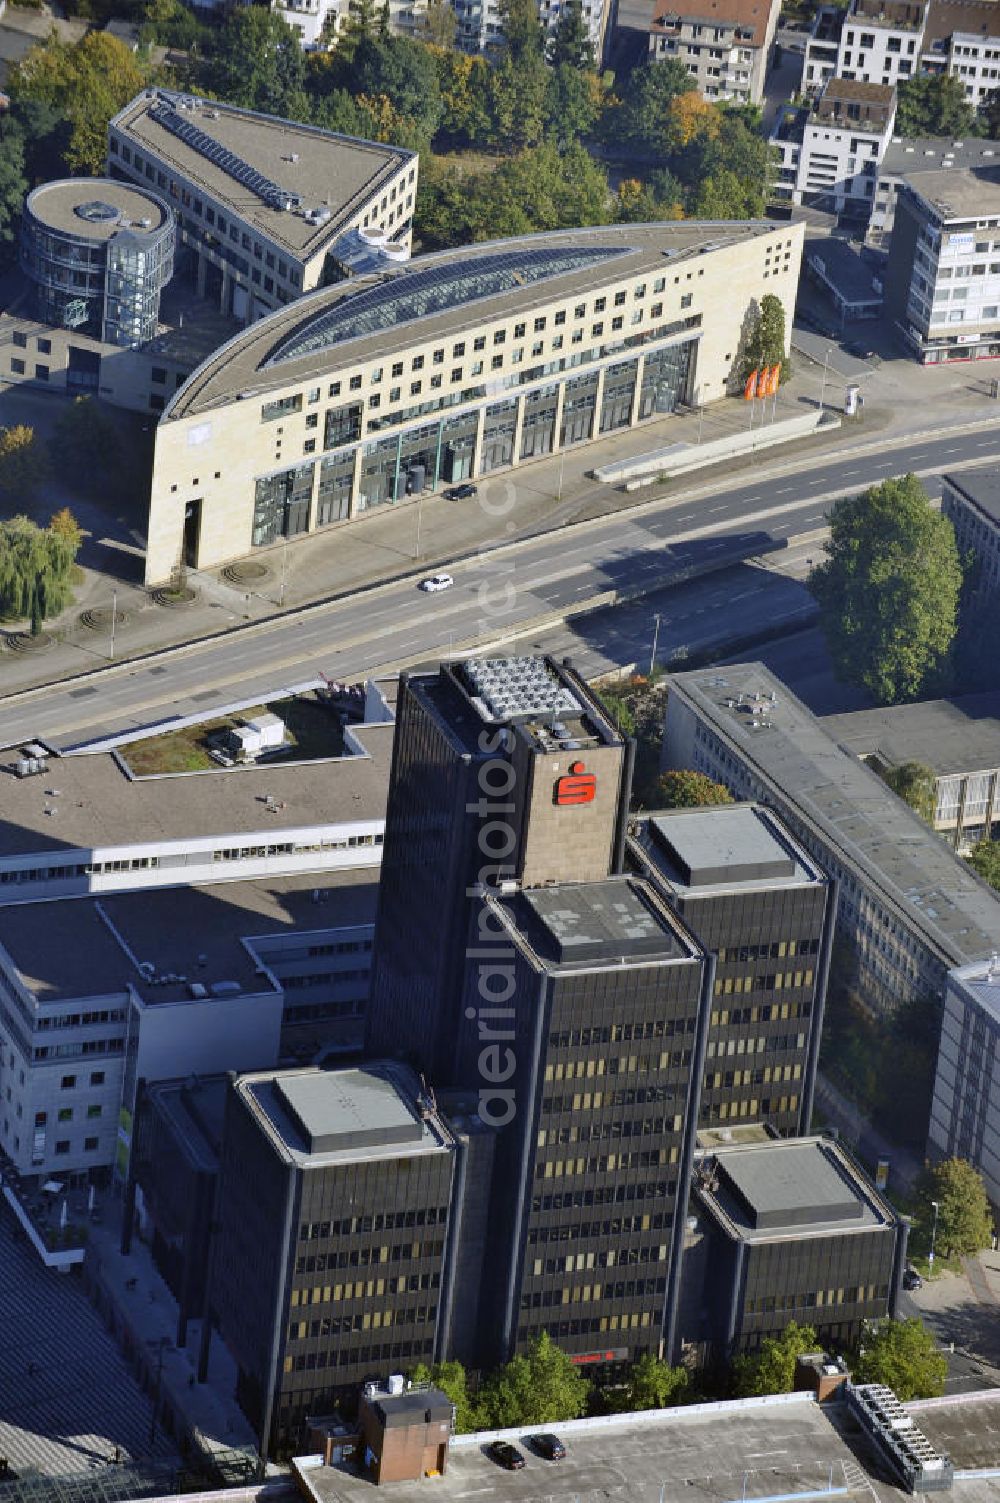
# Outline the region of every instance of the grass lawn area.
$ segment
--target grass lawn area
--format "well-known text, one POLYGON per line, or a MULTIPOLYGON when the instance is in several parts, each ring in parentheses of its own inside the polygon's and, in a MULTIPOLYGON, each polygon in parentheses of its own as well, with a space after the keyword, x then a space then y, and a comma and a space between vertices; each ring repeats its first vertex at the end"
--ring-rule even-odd
POLYGON ((334 714, 311 694, 283 699, 214 718, 158 736, 131 743, 120 749, 120 754, 135 777, 192 772, 217 769, 218 765, 209 754, 210 741, 219 731, 244 724, 248 720, 267 712, 279 715, 286 727, 285 752, 279 757, 267 756, 257 765, 270 765, 282 761, 313 760, 341 756, 344 750, 343 732, 334 714))

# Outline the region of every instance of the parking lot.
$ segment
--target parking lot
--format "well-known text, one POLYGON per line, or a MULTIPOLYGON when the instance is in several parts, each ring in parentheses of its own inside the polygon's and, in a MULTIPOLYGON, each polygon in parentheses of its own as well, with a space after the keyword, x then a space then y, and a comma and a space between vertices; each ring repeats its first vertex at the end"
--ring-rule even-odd
MULTIPOLYGON (((688 1503, 761 1503, 798 1495, 856 1496, 888 1503, 904 1495, 879 1473, 877 1460, 843 1405, 821 1406, 803 1400, 768 1400, 737 1408, 708 1406, 710 1412, 663 1411, 651 1422, 640 1424, 625 1416, 611 1424, 592 1422, 582 1429, 571 1426, 561 1432, 568 1448, 565 1460, 550 1463, 532 1453, 527 1435, 518 1441, 528 1463, 521 1471, 507 1472, 490 1459, 480 1438, 459 1438, 452 1449, 445 1476, 432 1482, 393 1483, 392 1494, 401 1503, 425 1503, 430 1493, 442 1503, 463 1503, 468 1498, 576 1503, 619 1500, 623 1503, 663 1503, 682 1498, 688 1503)), ((305 1473, 315 1503, 353 1503, 371 1494, 371 1484, 346 1470, 324 1467, 305 1473)), ((992 1454, 1000 1467, 1000 1429, 996 1405, 966 1404, 963 1425, 977 1438, 978 1454, 992 1454)), ((998 1503, 1000 1479, 964 1482, 956 1503, 998 1503)))

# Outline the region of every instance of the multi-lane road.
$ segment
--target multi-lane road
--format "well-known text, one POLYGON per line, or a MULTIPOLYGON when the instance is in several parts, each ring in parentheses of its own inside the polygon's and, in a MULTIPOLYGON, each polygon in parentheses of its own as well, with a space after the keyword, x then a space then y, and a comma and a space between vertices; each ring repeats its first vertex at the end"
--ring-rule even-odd
POLYGON ((409 579, 331 601, 146 660, 0 701, 0 746, 36 737, 67 745, 163 716, 187 713, 227 697, 233 700, 314 676, 319 669, 339 678, 356 677, 378 666, 424 660, 476 640, 489 641, 566 614, 604 592, 650 587, 680 564, 700 567, 738 547, 749 552, 822 527, 830 498, 909 470, 933 478, 955 466, 1000 458, 1000 425, 963 433, 888 442, 877 451, 817 456, 782 474, 696 480, 685 494, 677 484, 664 500, 496 550, 453 566, 455 586, 442 595, 423 595, 409 579))

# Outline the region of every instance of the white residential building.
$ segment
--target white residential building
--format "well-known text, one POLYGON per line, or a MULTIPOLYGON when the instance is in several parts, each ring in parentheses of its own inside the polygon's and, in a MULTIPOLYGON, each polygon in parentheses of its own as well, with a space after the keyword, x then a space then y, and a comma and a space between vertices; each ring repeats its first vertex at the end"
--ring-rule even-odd
POLYGON ((763 97, 764 83, 772 54, 781 0, 698 0, 691 6, 672 0, 657 0, 649 28, 649 49, 652 60, 675 58, 684 64, 704 99, 759 104, 763 97))
POLYGON ((841 33, 836 73, 842 78, 893 86, 919 71, 919 54, 927 7, 926 0, 853 0, 841 33))
POLYGON ((813 205, 837 214, 852 208, 867 219, 874 196, 878 168, 892 136, 896 110, 895 90, 890 86, 832 78, 812 106, 790 107, 778 115, 770 141, 779 157, 775 194, 793 203, 813 205))
POLYGON ((962 80, 967 101, 976 108, 981 107, 990 93, 1000 87, 1000 8, 991 0, 930 0, 922 42, 921 71, 932 73, 947 73, 962 80))
POLYGON ((969 169, 954 168, 905 177, 897 192, 892 238, 886 275, 886 310, 918 360, 926 364, 1000 356, 1000 166, 969 169))
POLYGON ((853 0, 847 12, 834 5, 822 5, 816 13, 804 60, 803 86, 806 93, 816 93, 834 76, 866 82, 896 85, 920 73, 953 75, 962 82, 967 101, 978 109, 1000 85, 1000 9, 994 0, 853 0))
POLYGON ((128 736, 109 749, 82 750, 47 761, 37 747, 8 750, 0 812, 0 1148, 26 1176, 105 1175, 127 1159, 137 1080, 259 1068, 361 1043, 392 742, 392 713, 380 688, 368 684, 363 699, 373 723, 346 731, 348 756, 170 775, 136 775, 128 736))
MULTIPOLYGON (((502 9, 497 0, 449 0, 456 15, 457 25, 456 44, 468 52, 488 51, 498 47, 503 41, 502 9)), ((605 38, 611 12, 611 0, 582 0, 582 17, 587 27, 597 60, 603 57, 605 38)), ((558 23, 563 9, 564 0, 538 0, 539 15, 547 28, 554 29, 558 23)))

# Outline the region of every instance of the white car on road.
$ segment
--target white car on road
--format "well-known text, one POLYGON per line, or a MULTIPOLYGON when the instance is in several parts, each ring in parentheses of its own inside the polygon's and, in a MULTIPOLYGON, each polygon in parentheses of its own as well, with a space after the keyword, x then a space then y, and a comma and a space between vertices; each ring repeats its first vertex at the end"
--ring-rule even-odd
POLYGON ((450 574, 438 574, 421 581, 419 587, 423 592, 433 593, 442 591, 451 588, 455 582, 450 574))

